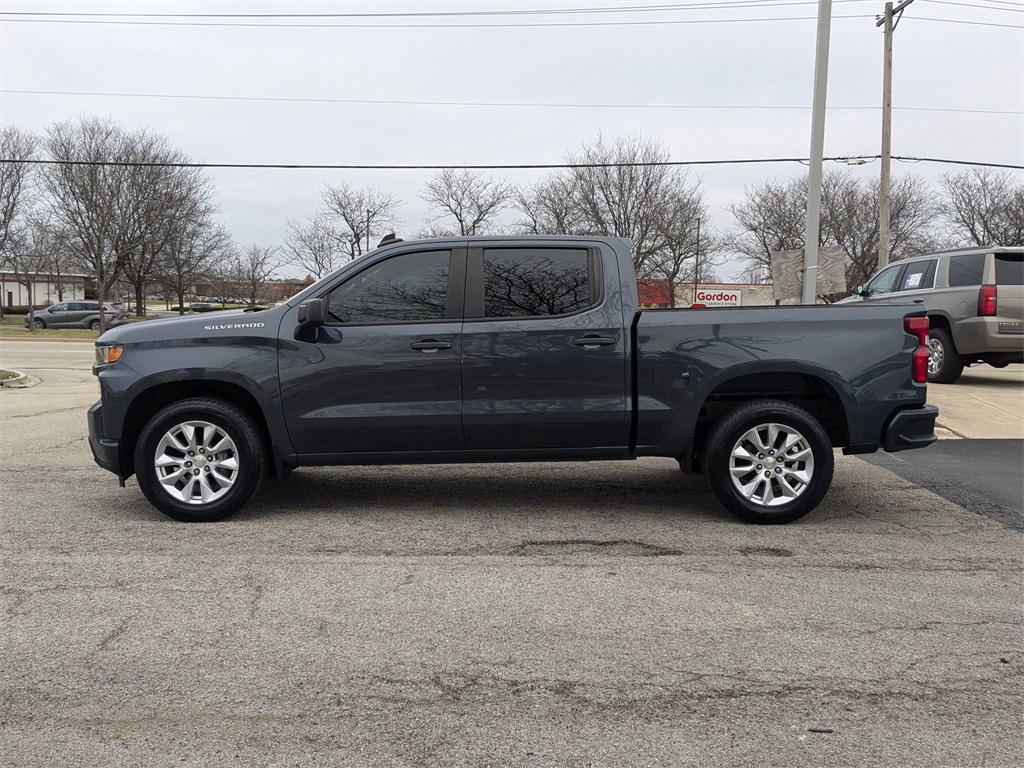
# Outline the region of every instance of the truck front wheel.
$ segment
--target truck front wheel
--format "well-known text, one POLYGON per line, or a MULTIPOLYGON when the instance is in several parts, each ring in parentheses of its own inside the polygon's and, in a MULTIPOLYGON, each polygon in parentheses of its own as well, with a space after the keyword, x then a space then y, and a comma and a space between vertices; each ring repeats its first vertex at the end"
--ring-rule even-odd
POLYGON ((804 409, 787 402, 767 399, 748 402, 731 411, 713 426, 707 438, 704 466, 709 483, 720 502, 735 515, 748 522, 764 524, 787 523, 802 517, 815 508, 829 488, 833 472, 834 458, 830 440, 818 421, 804 409))
POLYGON ((153 505, 172 518, 186 522, 210 522, 226 518, 243 506, 255 489, 264 471, 264 453, 262 436, 247 413, 228 402, 206 398, 192 398, 169 405, 154 415, 144 428, 136 445, 135 468, 140 488, 153 505))

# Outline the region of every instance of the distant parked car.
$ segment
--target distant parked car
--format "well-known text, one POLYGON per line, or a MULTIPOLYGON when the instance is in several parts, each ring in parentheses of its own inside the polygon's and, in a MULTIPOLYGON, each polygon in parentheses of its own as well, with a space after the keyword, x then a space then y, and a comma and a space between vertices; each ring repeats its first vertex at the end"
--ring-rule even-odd
MULTIPOLYGON (((100 330, 100 306, 98 301, 82 300, 76 301, 61 302, 34 312, 34 324, 36 328, 67 328, 100 330)), ((128 323, 128 315, 124 312, 118 310, 109 302, 105 307, 104 315, 107 329, 128 323)), ((25 316, 25 327, 29 328, 29 317, 25 316)))
POLYGON ((889 303, 916 303, 925 305, 930 323, 928 381, 934 383, 953 383, 961 376, 964 367, 977 363, 987 363, 999 369, 1013 363, 1024 363, 1024 247, 995 247, 962 249, 926 254, 899 261, 881 270, 864 286, 856 286, 853 296, 839 303, 863 301, 889 303))

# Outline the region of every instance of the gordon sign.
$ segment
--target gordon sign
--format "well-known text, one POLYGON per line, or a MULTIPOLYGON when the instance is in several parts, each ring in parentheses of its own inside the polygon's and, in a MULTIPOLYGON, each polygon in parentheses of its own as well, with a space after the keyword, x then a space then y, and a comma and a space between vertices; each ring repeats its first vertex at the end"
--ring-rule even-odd
POLYGON ((710 307, 741 306, 742 302, 741 292, 737 290, 707 289, 698 289, 695 293, 694 304, 699 304, 710 307))

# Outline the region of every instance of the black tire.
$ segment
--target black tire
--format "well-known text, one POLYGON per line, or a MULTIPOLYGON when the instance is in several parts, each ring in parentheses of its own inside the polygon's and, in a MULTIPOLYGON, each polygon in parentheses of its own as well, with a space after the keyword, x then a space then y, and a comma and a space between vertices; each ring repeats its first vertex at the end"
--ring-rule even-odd
POLYGON ((33 322, 34 327, 37 329, 46 329, 46 324, 43 320, 36 318, 33 322))
POLYGON ((929 345, 928 382, 933 383, 954 383, 959 379, 965 366, 964 359, 957 351, 950 332, 944 328, 934 328, 929 331, 929 345))
POLYGON ((97 319, 93 319, 89 324, 89 329, 93 331, 99 331, 101 327, 100 321, 97 319))
POLYGON ((834 468, 834 456, 830 439, 818 421, 804 409, 783 401, 765 399, 745 403, 722 417, 709 431, 703 460, 704 471, 717 498, 731 512, 744 521, 761 524, 781 524, 799 519, 815 508, 829 488, 834 468), (789 456, 779 461, 773 451, 789 456))
POLYGON ((166 515, 183 522, 210 522, 224 519, 239 510, 251 496, 263 475, 266 462, 263 437, 248 413, 232 404, 218 399, 194 398, 170 404, 153 416, 142 431, 135 449, 135 471, 140 488, 151 503, 166 515))

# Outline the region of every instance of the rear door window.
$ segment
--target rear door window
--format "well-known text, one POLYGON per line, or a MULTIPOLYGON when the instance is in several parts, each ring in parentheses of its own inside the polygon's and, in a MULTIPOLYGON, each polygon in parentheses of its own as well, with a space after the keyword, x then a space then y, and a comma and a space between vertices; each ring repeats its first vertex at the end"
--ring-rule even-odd
POLYGON ((905 271, 900 279, 899 291, 910 291, 928 289, 933 288, 937 260, 930 259, 922 261, 908 263, 905 271))
POLYGON ((588 250, 564 248, 494 248, 483 252, 484 304, 484 316, 488 318, 505 318, 568 315, 584 310, 597 303, 596 281, 592 277, 592 261, 588 250))
POLYGON ((949 287, 980 286, 982 282, 986 254, 978 253, 951 257, 949 261, 948 278, 949 287))
POLYGON ((995 279, 997 285, 1024 285, 1024 254, 1018 253, 1011 254, 995 254, 995 279))

